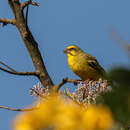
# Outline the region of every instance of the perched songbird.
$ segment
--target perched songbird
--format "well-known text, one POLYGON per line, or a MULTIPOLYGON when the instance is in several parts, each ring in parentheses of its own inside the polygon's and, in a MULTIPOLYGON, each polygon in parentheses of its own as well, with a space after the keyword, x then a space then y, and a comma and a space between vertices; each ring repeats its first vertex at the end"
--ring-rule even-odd
POLYGON ((87 80, 98 80, 99 78, 103 78, 105 74, 105 73, 104 69, 103 69, 95 58, 95 57, 92 56, 86 53, 78 47, 74 45, 70 45, 72 46, 68 46, 64 51, 64 53, 66 53, 68 58, 68 62, 70 69, 84 81, 87 80))

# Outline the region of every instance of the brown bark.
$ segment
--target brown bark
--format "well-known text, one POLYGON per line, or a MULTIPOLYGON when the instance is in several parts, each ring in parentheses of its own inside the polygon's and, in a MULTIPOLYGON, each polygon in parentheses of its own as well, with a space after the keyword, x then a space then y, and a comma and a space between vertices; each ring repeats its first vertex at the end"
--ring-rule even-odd
MULTIPOLYGON (((30 4, 37 6, 39 6, 40 5, 35 2, 32 2, 32 0, 29 0, 29 1, 22 4, 21 4, 19 0, 8 0, 8 2, 11 8, 15 18, 14 20, 6 19, 0 19, 0 21, 4 26, 4 22, 6 24, 12 24, 16 26, 20 33, 26 47, 32 60, 33 64, 35 68, 36 75, 34 74, 36 76, 37 76, 43 85, 45 87, 52 88, 53 85, 54 87, 54 85, 47 71, 42 57, 38 47, 38 44, 34 38, 27 24, 26 19, 24 15, 24 11, 23 13, 24 8, 30 4)), ((15 72, 10 72, 13 73, 15 72)), ((25 73, 27 72, 22 72, 25 73)))

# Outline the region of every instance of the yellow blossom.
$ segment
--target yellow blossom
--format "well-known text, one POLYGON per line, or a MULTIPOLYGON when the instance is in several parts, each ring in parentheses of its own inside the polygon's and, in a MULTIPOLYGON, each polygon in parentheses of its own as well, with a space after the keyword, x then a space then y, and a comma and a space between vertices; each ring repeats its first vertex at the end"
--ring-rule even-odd
POLYGON ((83 109, 81 106, 75 105, 73 101, 66 101, 62 98, 59 96, 54 96, 50 98, 43 102, 40 102, 39 109, 35 110, 31 112, 22 113, 16 117, 15 122, 14 120, 13 130, 41 130, 45 129, 60 130, 107 130, 111 127, 113 122, 113 118, 110 111, 105 107, 95 106, 91 106, 86 109, 83 109))
POLYGON ((90 105, 84 113, 83 120, 84 127, 88 130, 109 130, 111 128, 114 121, 113 120, 112 114, 108 108, 104 106, 102 106, 90 105))

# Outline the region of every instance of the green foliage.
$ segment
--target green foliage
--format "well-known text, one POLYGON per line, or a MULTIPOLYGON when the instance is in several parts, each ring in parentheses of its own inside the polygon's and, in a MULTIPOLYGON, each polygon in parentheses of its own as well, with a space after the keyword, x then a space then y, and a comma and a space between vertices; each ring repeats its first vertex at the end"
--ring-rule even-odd
POLYGON ((113 69, 109 72, 108 77, 113 81, 112 90, 111 92, 106 93, 102 94, 103 98, 101 98, 101 97, 96 100, 101 103, 101 102, 109 106, 109 107, 113 113, 115 117, 115 120, 119 122, 124 125, 127 125, 127 128, 130 127, 130 70, 128 69, 120 68, 117 68, 113 69))

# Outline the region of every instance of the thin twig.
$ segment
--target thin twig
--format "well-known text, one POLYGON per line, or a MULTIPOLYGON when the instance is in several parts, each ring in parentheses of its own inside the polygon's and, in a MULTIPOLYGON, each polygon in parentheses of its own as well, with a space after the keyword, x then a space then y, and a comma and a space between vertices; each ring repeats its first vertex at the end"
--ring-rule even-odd
POLYGON ((19 111, 23 112, 36 110, 39 108, 37 107, 30 108, 22 109, 13 108, 2 106, 0 106, 0 109, 4 109, 14 111, 19 111))
POLYGON ((0 65, 1 64, 6 67, 10 70, 14 72, 16 72, 16 70, 15 70, 6 64, 0 61, 0 65))
POLYGON ((40 6, 40 4, 31 0, 30 0, 28 1, 27 1, 22 4, 21 5, 22 11, 26 6, 31 5, 36 6, 40 6))
POLYGON ((17 22, 13 19, 12 21, 12 19, 0 18, 0 23, 3 23, 3 26, 7 26, 5 25, 10 24, 15 25, 16 23, 17 22))
POLYGON ((74 85, 78 85, 76 84, 80 83, 81 80, 76 80, 78 79, 73 80, 68 78, 64 78, 59 84, 54 87, 55 91, 58 92, 59 90, 64 84, 69 83, 73 83, 74 85))
POLYGON ((108 33, 112 39, 113 40, 120 45, 126 50, 127 50, 130 55, 130 46, 129 42, 128 42, 121 36, 119 31, 114 27, 112 29, 111 27, 108 31, 108 33))
POLYGON ((128 42, 121 36, 119 31, 114 27, 113 27, 109 29, 108 32, 108 33, 112 39, 114 41, 124 48, 127 52, 129 57, 130 57, 130 46, 129 42, 128 42))
POLYGON ((67 93, 69 97, 73 100, 73 98, 69 90, 70 89, 66 87, 67 93))
POLYGON ((10 74, 18 75, 25 76, 38 76, 39 74, 40 73, 34 72, 24 72, 10 71, 5 69, 1 67, 0 66, 0 70, 1 70, 10 74))
POLYGON ((81 106, 82 104, 81 103, 74 99, 69 90, 69 88, 66 88, 67 92, 66 91, 66 96, 68 96, 72 101, 81 106))

